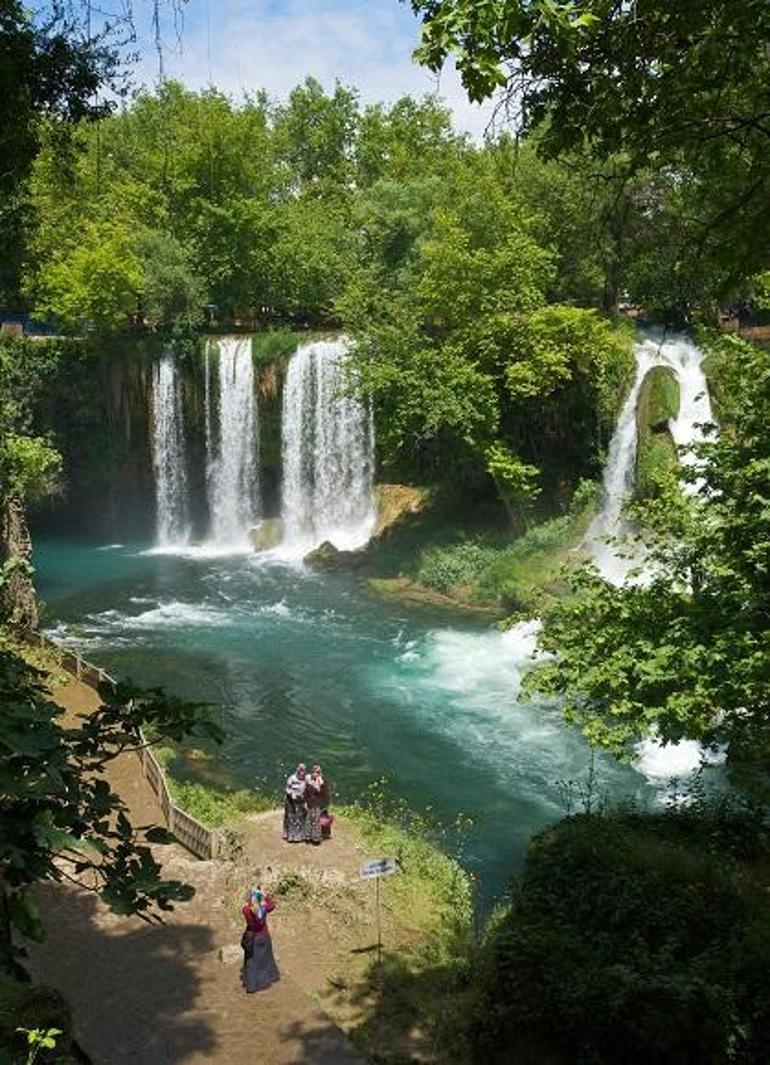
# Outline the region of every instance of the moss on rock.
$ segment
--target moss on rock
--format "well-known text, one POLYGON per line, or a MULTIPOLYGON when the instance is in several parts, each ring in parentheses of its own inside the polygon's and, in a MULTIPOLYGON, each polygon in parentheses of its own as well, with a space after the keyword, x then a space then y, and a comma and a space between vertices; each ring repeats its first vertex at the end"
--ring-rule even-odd
POLYGON ((680 400, 680 388, 675 373, 666 367, 654 367, 647 374, 641 387, 637 409, 637 423, 638 443, 635 474, 634 494, 638 500, 656 497, 662 483, 678 468, 678 457, 675 444, 669 428, 670 420, 678 415, 680 400))

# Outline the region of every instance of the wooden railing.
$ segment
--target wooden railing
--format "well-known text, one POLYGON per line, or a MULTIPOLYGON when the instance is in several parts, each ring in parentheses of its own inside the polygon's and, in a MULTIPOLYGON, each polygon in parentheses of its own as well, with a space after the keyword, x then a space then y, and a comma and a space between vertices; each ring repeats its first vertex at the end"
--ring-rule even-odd
MULTIPOLYGON (((142 745, 137 753, 145 777, 155 793, 167 827, 184 847, 201 859, 215 859, 219 852, 219 833, 208 828, 176 805, 171 796, 163 769, 140 730, 139 737, 142 745)), ((28 640, 40 647, 52 651, 64 669, 83 683, 96 690, 99 684, 106 682, 116 689, 117 683, 107 672, 84 659, 79 653, 66 649, 42 632, 28 633, 28 640)))

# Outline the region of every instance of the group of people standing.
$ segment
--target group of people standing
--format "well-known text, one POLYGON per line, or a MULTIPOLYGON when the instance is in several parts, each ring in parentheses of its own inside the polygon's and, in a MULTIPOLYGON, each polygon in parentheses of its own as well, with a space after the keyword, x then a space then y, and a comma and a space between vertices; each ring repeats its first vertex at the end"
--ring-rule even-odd
MULTIPOLYGON (((330 836, 333 817, 329 812, 330 790, 319 765, 314 765, 308 774, 304 762, 287 778, 283 830, 283 838, 289 842, 306 842, 317 844, 330 836)), ((248 890, 241 912, 246 926, 241 938, 244 960, 242 979, 247 993, 265 989, 280 978, 274 955, 267 919, 269 914, 275 909, 275 902, 259 885, 248 890)))
POLYGON ((317 845, 330 836, 333 818, 329 811, 330 797, 329 788, 319 765, 314 764, 308 774, 304 763, 300 763, 295 770, 288 778, 286 784, 283 835, 284 840, 291 843, 306 842, 317 845))

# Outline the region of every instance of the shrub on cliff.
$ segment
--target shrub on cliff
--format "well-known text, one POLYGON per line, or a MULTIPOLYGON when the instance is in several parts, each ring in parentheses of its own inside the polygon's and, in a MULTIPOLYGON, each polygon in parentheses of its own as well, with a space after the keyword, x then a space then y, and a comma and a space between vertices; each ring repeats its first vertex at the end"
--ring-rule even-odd
POLYGON ((767 907, 768 833, 760 815, 725 804, 700 803, 659 814, 630 812, 571 817, 533 839, 523 873, 513 883, 511 905, 490 930, 472 1033, 476 1059, 488 1063, 527 1060, 579 1063, 643 1062, 647 1065, 705 1065, 729 1062, 760 1063, 770 1058, 770 1012, 766 992, 770 975, 770 914, 767 907))

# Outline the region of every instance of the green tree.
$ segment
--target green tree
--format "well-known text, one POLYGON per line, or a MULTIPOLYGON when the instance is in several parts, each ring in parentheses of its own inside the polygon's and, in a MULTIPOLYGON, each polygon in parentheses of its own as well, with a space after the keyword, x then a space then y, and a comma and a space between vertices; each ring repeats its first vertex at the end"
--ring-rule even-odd
POLYGON ((169 833, 154 826, 131 826, 123 803, 105 779, 105 768, 116 758, 141 747, 140 729, 150 729, 157 740, 179 740, 190 734, 221 739, 220 729, 210 721, 203 706, 171 699, 158 690, 143 691, 126 684, 113 689, 108 683, 100 686, 101 706, 74 726, 62 720, 63 709, 50 700, 43 675, 12 653, 0 651, 0 748, 3 754, 0 764, 0 970, 15 971, 17 952, 12 940, 13 930, 38 938, 44 927, 29 888, 40 881, 68 882, 96 894, 117 914, 136 913, 147 919, 192 896, 192 888, 177 881, 165 880, 148 844, 170 842, 169 833))
POLYGON ((760 1064, 770 1052, 767 999, 764 988, 770 972, 770 923, 765 902, 768 838, 762 811, 727 801, 708 803, 695 791, 689 804, 661 812, 620 811, 573 815, 532 838, 523 870, 512 881, 509 904, 491 920, 473 984, 469 1041, 473 1062, 503 1065, 511 1061, 621 1065, 721 1065, 732 1062, 760 1064))
POLYGON ((545 618, 540 645, 556 656, 528 678, 529 687, 562 697, 566 718, 580 726, 592 742, 610 748, 621 757, 631 756, 630 744, 654 730, 664 743, 691 736, 707 743, 730 742, 749 750, 764 750, 770 735, 770 706, 767 680, 770 675, 770 625, 768 615, 770 536, 770 438, 766 431, 766 414, 770 400, 770 360, 766 352, 729 337, 721 341, 723 368, 719 407, 726 430, 695 448, 697 460, 685 467, 685 476, 698 487, 696 494, 684 497, 675 489, 646 504, 642 513, 653 532, 650 578, 641 585, 612 587, 590 568, 571 577, 573 595, 555 605, 545 618))
POLYGON ((331 95, 326 94, 320 84, 313 78, 307 78, 304 84, 293 89, 286 104, 277 108, 275 115, 275 134, 278 155, 287 171, 286 178, 288 186, 298 192, 302 191, 323 194, 335 189, 342 192, 348 189, 352 180, 354 145, 359 119, 357 93, 337 83, 331 95))
POLYGON ((110 83, 117 71, 117 55, 103 42, 82 34, 67 15, 65 5, 55 4, 34 11, 17 0, 4 0, 0 12, 0 302, 17 298, 24 246, 29 220, 24 184, 39 148, 42 119, 47 119, 56 129, 60 147, 65 148, 69 126, 80 120, 97 118, 109 112, 111 103, 96 100, 96 90, 105 82, 110 83))
POLYGON ((161 230, 147 230, 136 237, 134 244, 135 252, 141 267, 140 298, 143 309, 152 321, 158 323, 182 322, 190 327, 201 320, 205 294, 203 287, 192 266, 190 252, 170 234, 161 230))
POLYGON ((136 312, 143 287, 142 265, 135 254, 133 237, 128 228, 118 222, 99 224, 88 221, 70 247, 54 257, 38 280, 37 305, 42 313, 56 317, 67 327, 91 327, 101 331, 118 329, 127 325, 132 314, 136 312))
POLYGON ((585 147, 599 160, 624 159, 631 174, 674 168, 673 199, 677 199, 678 180, 688 183, 693 211, 680 231, 689 257, 701 258, 708 247, 719 265, 715 291, 723 296, 767 264, 768 218, 765 208, 770 182, 770 127, 767 122, 766 88, 770 67, 766 43, 770 34, 770 14, 762 0, 677 3, 675 10, 664 0, 640 4, 609 4, 602 0, 501 0, 481 5, 471 0, 413 0, 414 10, 423 17, 423 39, 416 55, 435 71, 452 54, 471 98, 478 100, 504 89, 521 128, 541 131, 540 149, 549 156, 585 147))

